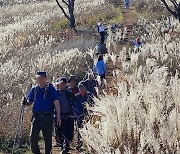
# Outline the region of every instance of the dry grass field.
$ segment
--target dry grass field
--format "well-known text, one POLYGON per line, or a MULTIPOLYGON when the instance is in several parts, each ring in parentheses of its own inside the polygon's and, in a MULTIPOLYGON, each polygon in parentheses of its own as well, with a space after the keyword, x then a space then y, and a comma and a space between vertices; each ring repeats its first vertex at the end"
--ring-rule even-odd
MULTIPOLYGON (((76 15, 78 19, 78 28, 94 26, 101 15, 106 19, 111 19, 110 24, 117 22, 121 23, 122 27, 115 33, 108 31, 107 46, 109 52, 104 58, 107 64, 108 71, 106 84, 108 89, 101 101, 97 100, 95 107, 89 109, 92 117, 96 117, 93 121, 85 123, 81 133, 83 137, 85 147, 88 153, 97 154, 176 154, 180 153, 180 63, 180 26, 179 22, 170 17, 170 22, 165 18, 149 22, 143 19, 139 21, 134 11, 126 12, 120 4, 122 13, 108 1, 100 0, 78 0, 76 6, 76 15), (129 43, 129 39, 134 39, 139 36, 145 39, 145 41, 140 52, 135 52, 133 45, 129 43), (127 55, 131 60, 127 61, 127 55), (95 13, 99 16, 94 17, 95 13), (104 8, 108 10, 103 12, 104 8)), ((66 23, 59 9, 54 1, 41 1, 30 3, 24 3, 18 4, 18 0, 14 0, 15 5, 7 5, 0 8, 0 96, 0 152, 5 153, 10 153, 18 119, 21 100, 26 93, 27 89, 31 84, 35 84, 35 74, 37 70, 47 70, 49 81, 53 83, 59 77, 75 74, 81 79, 88 70, 92 68, 95 60, 94 53, 96 53, 95 46, 98 40, 95 34, 91 36, 89 32, 74 32, 66 28, 66 23)), ((22 143, 28 144, 28 139, 31 115, 31 109, 26 109, 23 128, 22 143)))

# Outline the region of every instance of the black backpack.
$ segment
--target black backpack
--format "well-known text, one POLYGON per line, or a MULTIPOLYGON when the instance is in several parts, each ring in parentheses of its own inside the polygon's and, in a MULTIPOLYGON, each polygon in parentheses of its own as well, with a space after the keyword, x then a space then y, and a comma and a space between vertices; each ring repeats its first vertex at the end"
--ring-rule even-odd
MULTIPOLYGON (((76 98, 73 92, 72 93, 72 89, 71 91, 68 87, 66 90, 66 96, 70 105, 71 113, 73 110, 73 104, 76 98)), ((58 96, 59 94, 59 89, 58 91, 58 96)))
POLYGON ((97 47, 98 53, 103 54, 109 53, 107 51, 106 45, 99 42, 97 45, 97 47))

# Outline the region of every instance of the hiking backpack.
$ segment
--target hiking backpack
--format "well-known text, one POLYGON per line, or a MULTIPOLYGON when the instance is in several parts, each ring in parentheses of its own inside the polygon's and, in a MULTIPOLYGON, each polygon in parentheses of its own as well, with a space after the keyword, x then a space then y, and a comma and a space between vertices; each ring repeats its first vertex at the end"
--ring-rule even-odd
MULTIPOLYGON (((73 110, 73 106, 72 108, 74 101, 75 103, 75 96, 72 91, 72 89, 71 91, 68 87, 66 90, 66 97, 70 105, 71 113, 73 110)), ((59 90, 57 90, 58 92, 58 96, 59 94, 59 90)))
POLYGON ((99 42, 97 45, 97 47, 98 53, 103 54, 109 53, 107 51, 106 45, 99 42))

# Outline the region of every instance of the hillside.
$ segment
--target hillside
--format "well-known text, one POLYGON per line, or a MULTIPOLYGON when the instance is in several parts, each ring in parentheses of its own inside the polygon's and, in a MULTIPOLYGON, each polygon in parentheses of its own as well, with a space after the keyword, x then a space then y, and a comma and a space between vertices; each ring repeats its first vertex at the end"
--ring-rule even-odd
MULTIPOLYGON (((101 15, 107 22, 107 27, 109 27, 106 43, 108 51, 104 58, 107 64, 107 72, 105 97, 101 96, 101 101, 97 100, 95 107, 89 109, 91 114, 91 120, 86 123, 81 131, 84 142, 84 147, 88 153, 96 154, 111 153, 120 154, 135 153, 139 154, 146 153, 179 153, 180 129, 180 82, 179 78, 180 64, 180 25, 177 20, 170 17, 173 26, 169 27, 169 21, 167 17, 160 18, 148 21, 138 14, 133 6, 128 10, 124 9, 123 1, 114 1, 94 0, 90 1, 86 0, 80 0, 76 2, 75 12, 79 26, 77 32, 68 29, 67 24, 56 3, 51 1, 39 1, 31 3, 24 3, 9 5, 7 2, 0 10, 0 82, 0 152, 10 154, 19 112, 20 103, 23 95, 25 95, 28 88, 31 84, 35 84, 34 74, 39 70, 46 70, 48 73, 48 78, 50 82, 55 83, 56 79, 62 76, 77 75, 79 80, 83 78, 87 71, 92 68, 97 58, 94 54, 97 52, 95 47, 99 39, 94 28, 96 23, 101 15), (144 38, 145 41, 140 52, 136 52, 132 43, 130 43, 130 39, 135 39, 138 37, 144 38), (121 27, 114 33, 110 29, 115 23, 121 27)), ((21 153, 29 153, 28 138, 30 128, 31 108, 26 108, 23 128, 22 141, 24 147, 21 153)), ((59 149, 53 149, 53 153, 59 153, 59 149)), ((70 153, 77 153, 76 149, 70 153)))

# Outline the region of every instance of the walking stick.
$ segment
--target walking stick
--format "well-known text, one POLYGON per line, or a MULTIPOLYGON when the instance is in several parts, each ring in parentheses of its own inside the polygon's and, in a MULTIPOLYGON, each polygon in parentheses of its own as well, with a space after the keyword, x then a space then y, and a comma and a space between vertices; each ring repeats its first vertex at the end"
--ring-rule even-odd
POLYGON ((16 154, 18 152, 19 153, 20 144, 22 133, 22 127, 24 116, 25 106, 22 104, 20 108, 20 113, 18 121, 18 124, 16 129, 16 133, 14 141, 13 146, 12 154, 14 154, 14 153, 16 149, 16 154))
MULTIPOLYGON (((22 104, 24 103, 22 103, 20 107, 20 114, 18 120, 18 124, 16 129, 16 133, 13 145, 12 154, 17 153, 21 152, 20 151, 21 140, 22 134, 22 128, 24 117, 25 107, 26 106, 22 104)), ((29 88, 26 89, 28 89, 27 92, 27 94, 32 86, 31 84, 29 88)), ((26 97, 24 97, 22 101, 23 102, 24 100, 26 97)))

